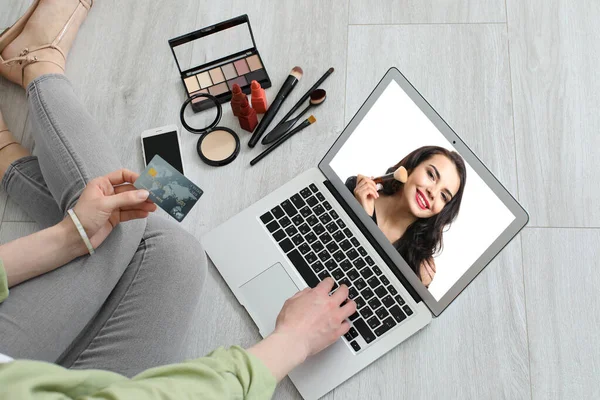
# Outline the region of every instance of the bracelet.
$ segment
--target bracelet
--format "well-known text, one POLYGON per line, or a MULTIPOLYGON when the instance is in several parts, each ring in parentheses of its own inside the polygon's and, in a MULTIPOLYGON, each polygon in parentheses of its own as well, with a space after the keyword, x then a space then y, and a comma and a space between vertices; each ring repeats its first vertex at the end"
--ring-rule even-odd
POLYGON ((90 255, 94 255, 95 251, 80 221, 73 210, 74 209, 70 209, 69 208, 68 213, 76 227, 79 233, 87 248, 90 255))

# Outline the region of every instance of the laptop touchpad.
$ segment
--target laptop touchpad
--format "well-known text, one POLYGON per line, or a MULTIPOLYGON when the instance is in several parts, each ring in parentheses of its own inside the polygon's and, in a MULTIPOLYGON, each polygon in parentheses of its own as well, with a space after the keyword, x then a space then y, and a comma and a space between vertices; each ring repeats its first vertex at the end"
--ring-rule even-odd
POLYGON ((277 263, 272 266, 251 280, 240 287, 241 291, 246 303, 246 308, 250 312, 259 328, 262 335, 266 336, 274 331, 277 316, 286 300, 294 295, 299 290, 280 263, 277 263))

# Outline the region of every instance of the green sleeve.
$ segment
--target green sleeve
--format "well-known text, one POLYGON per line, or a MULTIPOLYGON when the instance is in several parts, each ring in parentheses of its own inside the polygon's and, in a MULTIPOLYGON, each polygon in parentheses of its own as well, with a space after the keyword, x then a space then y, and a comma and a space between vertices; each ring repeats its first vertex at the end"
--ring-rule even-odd
POLYGON ((9 292, 7 279, 6 272, 3 265, 2 260, 0 260, 0 303, 2 303, 8 296, 9 292))
POLYGON ((255 400, 270 399, 276 386, 275 378, 261 361, 241 348, 234 346, 229 349, 219 348, 206 357, 183 363, 164 366, 150 369, 130 379, 111 372, 96 370, 69 370, 49 363, 21 360, 11 362, 0 366, 0 398, 13 398, 23 400, 56 400, 60 399, 95 400, 104 400, 139 399, 143 400, 206 399, 224 400, 229 399, 244 399, 255 400))

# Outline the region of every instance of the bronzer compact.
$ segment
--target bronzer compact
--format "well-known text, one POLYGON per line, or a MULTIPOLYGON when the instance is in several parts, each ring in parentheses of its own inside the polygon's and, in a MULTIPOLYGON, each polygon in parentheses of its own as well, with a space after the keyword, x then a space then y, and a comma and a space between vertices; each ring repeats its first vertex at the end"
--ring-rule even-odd
MULTIPOLYGON (((231 100, 233 84, 237 83, 245 94, 251 94, 251 82, 256 79, 264 89, 272 85, 263 62, 257 50, 247 14, 237 17, 170 40, 169 44, 178 67, 188 98, 200 93, 213 95, 221 104, 231 100)), ((197 112, 213 107, 214 103, 206 98, 200 96, 193 99, 191 104, 192 110, 197 112)))

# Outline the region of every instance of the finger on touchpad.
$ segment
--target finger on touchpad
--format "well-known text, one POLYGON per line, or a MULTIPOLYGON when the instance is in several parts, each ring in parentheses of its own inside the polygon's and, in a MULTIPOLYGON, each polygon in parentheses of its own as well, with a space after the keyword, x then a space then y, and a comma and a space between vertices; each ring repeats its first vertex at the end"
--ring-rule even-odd
POLYGON ((243 296, 246 301, 246 307, 253 317, 264 337, 274 331, 276 319, 285 301, 296 293, 299 290, 280 263, 276 263, 251 280, 240 287, 243 296))

